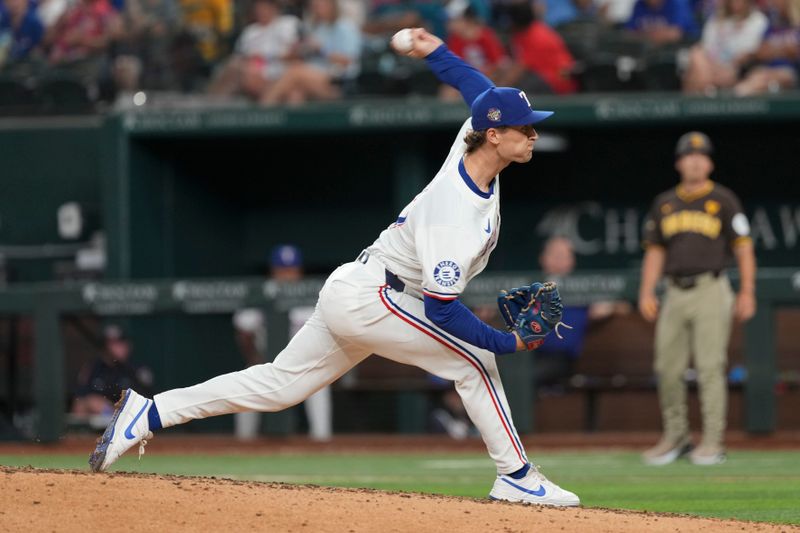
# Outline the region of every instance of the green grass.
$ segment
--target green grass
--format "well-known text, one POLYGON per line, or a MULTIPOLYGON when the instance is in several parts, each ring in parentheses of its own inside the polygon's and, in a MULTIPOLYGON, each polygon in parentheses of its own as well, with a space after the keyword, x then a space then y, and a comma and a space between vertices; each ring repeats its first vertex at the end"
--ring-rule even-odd
MULTIPOLYGON (((584 506, 657 511, 800 525, 800 451, 757 452, 753 451, 732 452, 727 463, 711 467, 699 467, 683 462, 663 467, 647 467, 641 464, 638 454, 627 452, 544 452, 536 456, 536 461, 552 480, 580 495, 584 506)), ((494 478, 494 464, 485 455, 471 454, 390 455, 378 454, 341 455, 189 455, 185 456, 148 454, 139 462, 133 453, 117 462, 115 469, 127 471, 227 477, 231 478, 435 493, 484 498, 494 478)), ((58 455, 0 455, 0 464, 11 466, 29 465, 44 468, 86 469, 86 456, 58 455)))

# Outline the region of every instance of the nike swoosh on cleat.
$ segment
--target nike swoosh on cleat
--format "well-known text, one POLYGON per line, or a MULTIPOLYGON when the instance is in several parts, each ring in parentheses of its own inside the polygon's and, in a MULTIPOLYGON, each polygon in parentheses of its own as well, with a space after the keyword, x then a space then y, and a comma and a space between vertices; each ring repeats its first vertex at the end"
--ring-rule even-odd
POLYGON ((527 489, 510 481, 506 477, 501 477, 501 480, 505 482, 515 488, 523 492, 539 497, 545 496, 546 492, 544 486, 540 484, 539 488, 537 490, 533 490, 527 489))
POLYGON ((149 399, 145 404, 140 410, 135 417, 127 427, 123 435, 128 439, 133 439, 137 437, 133 434, 132 434, 131 430, 137 421, 141 416, 150 404, 149 399))

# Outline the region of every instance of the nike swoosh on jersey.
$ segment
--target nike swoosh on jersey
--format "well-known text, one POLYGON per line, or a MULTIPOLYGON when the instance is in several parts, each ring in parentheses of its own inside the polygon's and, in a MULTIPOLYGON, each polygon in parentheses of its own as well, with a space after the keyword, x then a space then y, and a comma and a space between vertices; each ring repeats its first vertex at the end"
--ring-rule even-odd
POLYGON ((147 401, 127 427, 125 430, 124 435, 127 439, 134 439, 135 435, 131 431, 131 430, 141 416, 150 404, 150 401, 147 401))
POLYGON ((484 230, 487 234, 490 233, 491 233, 490 220, 487 220, 487 226, 484 230))

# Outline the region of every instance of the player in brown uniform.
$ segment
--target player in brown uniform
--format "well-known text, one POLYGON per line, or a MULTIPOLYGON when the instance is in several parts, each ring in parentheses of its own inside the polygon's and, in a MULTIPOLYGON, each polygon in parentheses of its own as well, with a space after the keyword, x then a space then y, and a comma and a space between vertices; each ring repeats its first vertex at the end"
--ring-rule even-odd
POLYGON ((727 406, 726 361, 732 317, 743 323, 755 314, 755 258, 747 219, 735 194, 709 178, 713 170, 712 145, 707 135, 691 131, 680 138, 676 147, 676 168, 681 178, 680 185, 657 196, 645 224, 645 252, 639 298, 639 310, 648 321, 657 321, 655 336, 655 366, 663 423, 662 441, 643 453, 644 462, 654 465, 668 464, 686 453, 694 464, 717 464, 725 460, 724 439, 727 406), (689 433, 684 375, 689 364, 690 353, 694 358, 702 411, 703 430, 701 444, 693 449, 689 433), (724 270, 730 262, 731 256, 735 257, 741 278, 740 289, 735 298, 724 270), (654 291, 662 275, 667 278, 667 287, 661 307, 654 291))

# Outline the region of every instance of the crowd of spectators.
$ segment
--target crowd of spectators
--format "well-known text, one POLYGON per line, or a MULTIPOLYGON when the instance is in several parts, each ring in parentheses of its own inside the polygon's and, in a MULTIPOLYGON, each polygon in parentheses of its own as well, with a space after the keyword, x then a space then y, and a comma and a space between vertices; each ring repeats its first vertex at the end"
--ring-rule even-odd
POLYGON ((386 45, 392 33, 403 27, 423 26, 445 39, 450 48, 499 84, 518 86, 534 94, 638 90, 675 90, 711 96, 722 93, 744 96, 795 88, 800 67, 800 0, 62 0, 0 0, 0 101, 12 92, 9 83, 31 90, 59 83, 83 88, 89 101, 107 101, 142 90, 200 94, 212 99, 244 99, 268 105, 335 99, 356 95, 438 94, 445 100, 459 97, 451 90, 440 87, 420 63, 392 53, 386 45))

